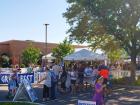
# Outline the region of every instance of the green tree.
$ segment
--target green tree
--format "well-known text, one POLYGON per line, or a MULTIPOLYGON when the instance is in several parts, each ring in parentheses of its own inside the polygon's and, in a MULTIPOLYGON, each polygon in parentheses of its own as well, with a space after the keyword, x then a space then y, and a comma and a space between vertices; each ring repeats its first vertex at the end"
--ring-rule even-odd
POLYGON ((70 29, 68 31, 72 37, 80 42, 90 41, 92 39, 96 36, 96 37, 100 37, 104 35, 113 36, 114 40, 118 42, 121 48, 125 49, 125 50, 131 58, 132 67, 131 72, 132 82, 135 78, 136 62, 136 58, 138 54, 140 51, 140 13, 140 0, 67 0, 67 1, 70 5, 65 14, 64 12, 64 17, 66 17, 67 21, 70 25, 70 29))
POLYGON ((65 56, 74 52, 74 48, 71 44, 67 39, 63 39, 65 40, 57 46, 57 47, 52 50, 52 54, 55 58, 56 57, 57 60, 60 61, 64 58, 62 57, 66 57, 65 56))
POLYGON ((127 56, 126 50, 125 52, 123 48, 120 48, 120 44, 115 40, 113 36, 104 35, 99 37, 98 36, 94 36, 94 38, 87 43, 91 44, 89 46, 94 50, 98 49, 102 49, 103 52, 107 55, 111 62, 112 63, 114 63, 119 60, 124 56, 127 56))
POLYGON ((27 66, 29 64, 33 64, 31 63, 36 64, 37 64, 37 63, 39 59, 40 54, 40 50, 39 49, 34 47, 31 45, 23 51, 22 56, 22 62, 27 66))
POLYGON ((123 50, 125 49, 118 49, 111 51, 107 52, 107 55, 111 62, 112 63, 117 63, 115 62, 124 58, 127 58, 127 53, 123 50))

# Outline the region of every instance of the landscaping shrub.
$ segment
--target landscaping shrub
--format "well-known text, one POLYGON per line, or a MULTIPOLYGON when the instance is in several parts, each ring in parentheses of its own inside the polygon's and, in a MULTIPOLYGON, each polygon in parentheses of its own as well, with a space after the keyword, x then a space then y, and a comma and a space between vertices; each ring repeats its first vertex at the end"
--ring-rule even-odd
POLYGON ((20 65, 21 68, 25 68, 26 66, 23 64, 20 65))
POLYGON ((134 85, 139 86, 140 86, 140 78, 139 76, 138 81, 137 79, 134 83, 134 85))
POLYGON ((113 84, 126 85, 130 83, 130 77, 123 77, 125 78, 114 79, 110 80, 112 81, 112 85, 113 84))
MULTIPOLYGON (((113 85, 128 85, 129 84, 130 86, 130 81, 131 81, 129 77, 124 77, 126 78, 113 79, 111 81, 113 85)), ((137 79, 139 80, 137 80, 133 83, 131 84, 133 85, 140 86, 140 78, 137 79)))

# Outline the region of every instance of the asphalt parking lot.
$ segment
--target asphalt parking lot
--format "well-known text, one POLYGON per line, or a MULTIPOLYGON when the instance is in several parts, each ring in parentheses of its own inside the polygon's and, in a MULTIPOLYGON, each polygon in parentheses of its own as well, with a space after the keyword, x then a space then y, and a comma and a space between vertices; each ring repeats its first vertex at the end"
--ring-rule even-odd
MULTIPOLYGON (((111 94, 106 98, 105 99, 106 101, 106 105, 140 105, 140 88, 132 88, 125 86, 123 87, 114 87, 113 90, 112 94, 111 94)), ((85 91, 77 93, 78 94, 72 95, 70 93, 64 94, 57 94, 57 99, 53 100, 49 100, 49 101, 42 102, 42 86, 37 86, 35 87, 34 88, 36 93, 39 99, 35 102, 37 103, 49 105, 76 105, 77 101, 80 100, 87 100, 91 101, 92 99, 93 92, 92 90, 94 89, 90 88, 87 88, 85 91)), ((6 97, 8 90, 6 89, 8 89, 6 85, 0 85, 0 101, 12 101, 8 99, 6 97)))

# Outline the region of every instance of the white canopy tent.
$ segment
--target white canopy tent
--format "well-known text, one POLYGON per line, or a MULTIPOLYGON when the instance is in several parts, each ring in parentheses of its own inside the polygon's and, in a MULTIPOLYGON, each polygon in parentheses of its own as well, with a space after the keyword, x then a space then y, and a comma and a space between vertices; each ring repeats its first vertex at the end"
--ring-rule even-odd
POLYGON ((104 55, 95 53, 86 49, 82 49, 82 50, 76 52, 65 57, 64 58, 65 61, 86 61, 99 60, 105 60, 106 58, 104 55))
POLYGON ((43 58, 41 59, 46 59, 50 60, 57 59, 51 55, 53 54, 51 53, 50 53, 41 57, 43 58))

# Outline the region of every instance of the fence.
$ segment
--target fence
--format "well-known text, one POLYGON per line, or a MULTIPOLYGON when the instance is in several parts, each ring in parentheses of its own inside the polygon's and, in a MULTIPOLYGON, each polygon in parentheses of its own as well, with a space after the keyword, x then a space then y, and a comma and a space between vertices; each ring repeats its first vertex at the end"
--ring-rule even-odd
POLYGON ((117 71, 113 70, 115 71, 111 71, 111 73, 114 79, 115 78, 116 79, 126 77, 130 77, 131 76, 131 72, 130 71, 122 70, 115 70, 117 71))

